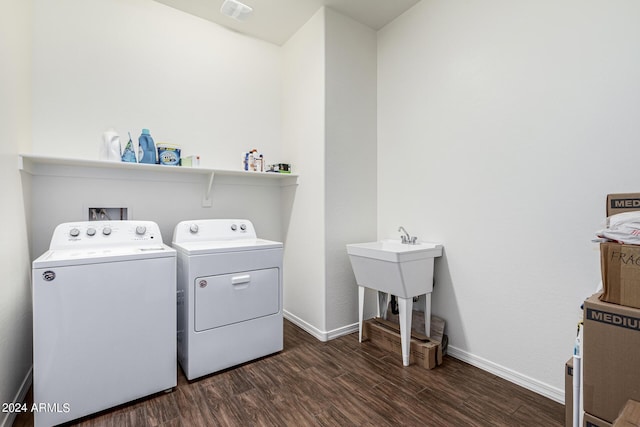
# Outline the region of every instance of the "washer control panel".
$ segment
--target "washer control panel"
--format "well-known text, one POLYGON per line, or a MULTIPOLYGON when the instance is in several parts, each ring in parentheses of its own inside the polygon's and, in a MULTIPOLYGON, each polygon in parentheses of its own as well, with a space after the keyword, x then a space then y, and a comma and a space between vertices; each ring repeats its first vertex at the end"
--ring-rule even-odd
POLYGON ((150 221, 88 221, 84 222, 65 223, 58 225, 54 231, 50 246, 50 249, 61 249, 73 247, 78 247, 110 244, 127 245, 133 246, 138 245, 148 246, 149 243, 162 244, 162 237, 158 225, 150 221))

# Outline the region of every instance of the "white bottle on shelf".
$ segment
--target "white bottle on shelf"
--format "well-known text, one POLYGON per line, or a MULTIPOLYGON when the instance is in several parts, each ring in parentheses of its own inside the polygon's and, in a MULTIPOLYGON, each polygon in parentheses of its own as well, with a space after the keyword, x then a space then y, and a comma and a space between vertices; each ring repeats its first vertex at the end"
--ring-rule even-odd
POLYGON ((121 147, 119 134, 112 128, 110 128, 103 133, 103 138, 100 153, 100 160, 117 161, 121 161, 121 147))

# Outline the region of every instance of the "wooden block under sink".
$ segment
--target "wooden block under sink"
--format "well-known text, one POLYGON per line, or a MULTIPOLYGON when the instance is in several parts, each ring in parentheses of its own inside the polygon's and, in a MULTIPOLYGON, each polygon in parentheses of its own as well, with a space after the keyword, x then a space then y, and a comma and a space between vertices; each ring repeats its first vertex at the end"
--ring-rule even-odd
MULTIPOLYGON (((375 318, 363 322, 363 341, 368 340, 380 348, 388 351, 398 356, 398 360, 402 362, 401 340, 399 330, 396 331, 394 324, 383 319, 375 318)), ((413 338, 414 332, 412 332, 412 336, 410 344, 410 364, 414 364, 428 369, 432 369, 441 364, 443 359, 442 352, 442 347, 440 342, 430 340, 422 335, 427 340, 426 342, 413 338)))

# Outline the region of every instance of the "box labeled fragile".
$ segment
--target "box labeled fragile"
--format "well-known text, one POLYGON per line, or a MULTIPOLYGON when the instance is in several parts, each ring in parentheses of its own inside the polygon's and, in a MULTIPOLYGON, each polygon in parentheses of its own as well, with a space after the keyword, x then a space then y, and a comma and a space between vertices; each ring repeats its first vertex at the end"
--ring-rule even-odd
POLYGON ((584 412, 610 423, 614 421, 629 399, 640 401, 640 309, 604 302, 599 299, 600 294, 595 294, 584 301, 583 375, 584 412))
POLYGON ((601 261, 601 270, 603 286, 602 301, 623 305, 636 308, 640 308, 640 246, 636 245, 630 245, 611 242, 600 243, 601 261))
MULTIPOLYGON (((363 323, 363 340, 367 339, 380 348, 401 356, 402 352, 401 347, 401 338, 399 333, 385 326, 376 322, 375 319, 369 319, 363 323)), ((410 364, 414 364, 431 370, 442 363, 442 349, 440 343, 435 341, 430 340, 425 342, 412 338, 410 344, 410 364)))

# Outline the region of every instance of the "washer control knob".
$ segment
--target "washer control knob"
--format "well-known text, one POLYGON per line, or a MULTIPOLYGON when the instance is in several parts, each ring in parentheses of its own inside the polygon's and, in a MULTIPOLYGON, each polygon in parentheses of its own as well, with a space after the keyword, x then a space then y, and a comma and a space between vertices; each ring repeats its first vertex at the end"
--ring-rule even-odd
POLYGON ((89 236, 94 236, 96 233, 96 229, 91 227, 87 229, 86 234, 89 236))
POLYGON ((136 229, 136 234, 139 235, 144 235, 146 232, 146 227, 144 226, 137 226, 136 229))
POLYGON ((74 228, 70 230, 69 233, 71 237, 75 237, 79 236, 80 232, 77 228, 74 228))
POLYGON ((237 225, 236 224, 232 224, 231 226, 231 230, 234 231, 238 230, 237 229, 237 225))
POLYGON ((111 234, 112 230, 110 227, 106 226, 107 227, 104 227, 102 231, 103 235, 107 236, 111 234))
POLYGON ((240 228, 242 231, 246 231, 246 224, 242 224, 241 223, 240 228))
POLYGON ((192 234, 196 234, 199 230, 199 228, 197 224, 191 224, 189 229, 192 234))

